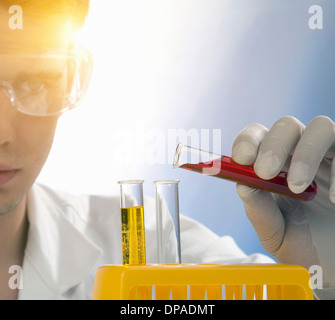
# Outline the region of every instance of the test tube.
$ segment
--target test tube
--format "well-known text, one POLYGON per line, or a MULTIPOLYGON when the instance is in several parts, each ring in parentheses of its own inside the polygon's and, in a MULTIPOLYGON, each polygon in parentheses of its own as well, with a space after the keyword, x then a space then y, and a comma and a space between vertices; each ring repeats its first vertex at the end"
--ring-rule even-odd
POLYGON ((280 194, 301 200, 312 200, 315 196, 317 192, 317 185, 314 180, 302 193, 297 194, 292 192, 289 188, 287 182, 287 172, 282 171, 274 178, 267 180, 262 179, 255 174, 253 165, 240 165, 233 161, 230 157, 220 155, 188 146, 179 143, 176 150, 173 164, 174 168, 181 168, 195 172, 201 173, 219 178, 226 179, 241 184, 275 193, 280 194))
POLYGON ((124 265, 142 264, 146 264, 145 235, 144 217, 143 198, 143 180, 124 180, 118 182, 120 186, 121 225, 122 247, 122 260, 124 265))
POLYGON ((180 226, 179 217, 179 201, 178 188, 179 180, 161 180, 159 181, 154 181, 156 197, 156 223, 157 237, 158 263, 167 264, 180 264, 181 262, 180 226))

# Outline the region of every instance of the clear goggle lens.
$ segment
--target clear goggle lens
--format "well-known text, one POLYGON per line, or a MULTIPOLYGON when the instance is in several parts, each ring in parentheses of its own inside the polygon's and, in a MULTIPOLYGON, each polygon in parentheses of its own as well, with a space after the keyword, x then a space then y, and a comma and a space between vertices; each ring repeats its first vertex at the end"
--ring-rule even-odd
POLYGON ((26 54, 16 54, 0 53, 0 90, 5 89, 8 94, 10 102, 17 110, 28 115, 43 116, 57 115, 74 108, 79 104, 87 90, 92 73, 93 61, 91 54, 85 49, 80 47, 68 55, 26 54))

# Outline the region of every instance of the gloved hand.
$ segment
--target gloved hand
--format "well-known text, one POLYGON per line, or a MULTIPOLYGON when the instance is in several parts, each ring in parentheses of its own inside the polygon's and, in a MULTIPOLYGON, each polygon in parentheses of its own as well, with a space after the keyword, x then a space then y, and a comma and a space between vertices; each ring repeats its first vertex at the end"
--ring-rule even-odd
POLYGON ((302 201, 237 184, 237 191, 244 204, 246 213, 254 228, 263 247, 280 263, 301 265, 309 270, 312 265, 320 266, 322 273, 318 275, 323 281, 314 285, 314 293, 320 299, 335 298, 335 159, 335 124, 331 119, 321 116, 314 118, 306 127, 295 118, 287 116, 280 119, 269 130, 262 125, 256 123, 248 125, 237 136, 232 147, 232 157, 237 163, 246 165, 254 164, 255 174, 264 179, 270 179, 276 176, 281 170, 288 171, 287 181, 290 189, 296 193, 302 192, 314 179, 318 185, 318 191, 316 197, 311 201, 302 201), (322 290, 316 289, 320 285, 324 286, 322 290))

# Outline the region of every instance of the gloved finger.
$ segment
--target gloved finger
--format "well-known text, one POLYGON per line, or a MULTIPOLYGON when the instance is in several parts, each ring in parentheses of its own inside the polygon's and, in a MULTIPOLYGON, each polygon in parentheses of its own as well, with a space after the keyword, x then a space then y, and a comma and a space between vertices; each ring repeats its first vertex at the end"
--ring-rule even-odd
POLYGON ((303 192, 316 176, 320 163, 326 155, 334 152, 335 146, 335 125, 333 121, 327 117, 323 116, 320 116, 313 119, 306 127, 295 149, 292 157, 287 179, 289 188, 294 192, 297 193, 303 192))
POLYGON ((258 123, 253 123, 248 125, 243 129, 239 133, 233 143, 232 148, 232 157, 234 161, 242 165, 248 165, 253 164, 257 156, 259 147, 265 135, 269 131, 266 127, 258 123))
POLYGON ((285 223, 284 218, 276 202, 270 193, 263 190, 256 189, 243 185, 237 184, 236 189, 244 205, 246 214, 257 234, 260 242, 266 251, 275 256, 276 253, 279 249, 282 243, 285 231, 285 223))
POLYGON ((285 116, 276 121, 264 138, 260 145, 258 154, 254 166, 255 173, 260 177, 264 179, 271 179, 278 175, 283 168, 286 162, 301 136, 304 126, 300 121, 293 117, 289 116, 285 116))
POLYGON ((329 194, 329 198, 334 204, 335 202, 335 156, 332 160, 331 164, 330 175, 330 183, 329 194))

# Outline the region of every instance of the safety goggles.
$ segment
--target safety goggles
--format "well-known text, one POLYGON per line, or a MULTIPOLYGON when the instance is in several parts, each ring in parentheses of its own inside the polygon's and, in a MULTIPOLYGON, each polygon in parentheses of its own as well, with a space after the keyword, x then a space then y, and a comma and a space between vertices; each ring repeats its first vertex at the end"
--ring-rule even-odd
POLYGON ((35 116, 45 116, 58 115, 68 110, 75 108, 81 101, 87 89, 92 74, 93 60, 91 55, 86 49, 78 46, 67 55, 47 54, 8 53, 0 51, 0 91, 5 90, 12 106, 22 113, 35 116))

